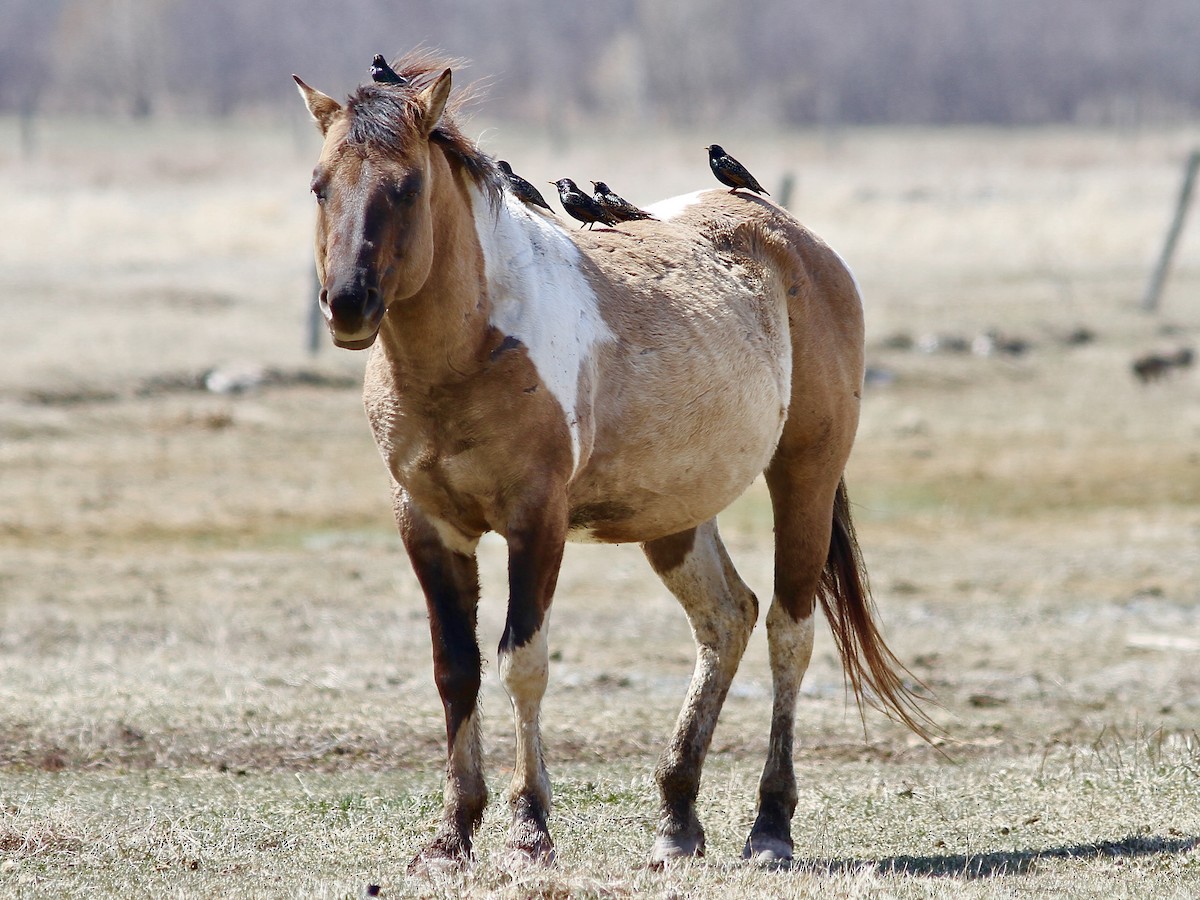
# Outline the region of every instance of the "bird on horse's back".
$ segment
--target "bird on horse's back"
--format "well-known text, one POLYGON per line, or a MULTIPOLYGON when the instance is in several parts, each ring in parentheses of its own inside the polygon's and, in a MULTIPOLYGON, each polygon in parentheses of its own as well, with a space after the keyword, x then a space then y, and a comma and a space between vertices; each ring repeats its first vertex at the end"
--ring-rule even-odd
POLYGON ((707 190, 652 207, 637 229, 578 231, 531 210, 506 191, 497 168, 455 125, 449 68, 421 56, 395 63, 396 79, 363 86, 344 105, 296 80, 325 141, 312 181, 319 208, 316 246, 321 308, 337 345, 371 351, 363 390, 368 416, 391 478, 397 523, 429 610, 435 677, 446 712, 448 775, 442 825, 413 865, 466 860, 487 800, 478 708, 481 656, 475 633, 479 586, 475 547, 486 530, 505 536, 509 555, 508 615, 499 647, 499 672, 513 702, 517 737, 508 850, 526 860, 545 861, 554 856, 548 823, 551 795, 537 719, 548 676, 547 619, 566 540, 642 543, 650 563, 686 609, 698 644, 698 663, 684 708, 657 770, 662 805, 652 861, 703 853, 705 836, 694 811, 700 771, 717 715, 756 619, 758 602, 733 569, 714 518, 764 470, 776 514, 776 580, 767 625, 776 686, 769 753, 746 855, 761 859, 791 856, 790 821, 796 800, 791 748, 795 700, 811 648, 814 602, 823 604, 857 696, 868 690, 899 718, 919 728, 913 706, 871 616, 841 477, 857 424, 863 369, 863 314, 854 281, 838 256, 775 204, 747 195, 707 190))

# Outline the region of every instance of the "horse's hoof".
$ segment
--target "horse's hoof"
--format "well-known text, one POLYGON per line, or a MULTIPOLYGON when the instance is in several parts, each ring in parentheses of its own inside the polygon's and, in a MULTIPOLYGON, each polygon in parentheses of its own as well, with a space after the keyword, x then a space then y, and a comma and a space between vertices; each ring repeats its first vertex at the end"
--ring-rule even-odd
POLYGON ((751 835, 746 841, 742 855, 744 859, 760 865, 776 865, 789 862, 793 859, 793 849, 790 842, 766 835, 751 835))
POLYGON ((407 870, 409 875, 429 877, 457 873, 468 867, 471 861, 471 853, 469 848, 456 839, 441 836, 428 844, 420 850, 409 864, 407 870))
POLYGON ((544 818, 518 814, 513 820, 506 844, 506 852, 504 862, 506 866, 522 868, 551 866, 555 859, 555 851, 553 842, 545 825, 544 818))
POLYGON ((407 866, 407 875, 424 878, 435 878, 453 875, 463 871, 469 866, 469 859, 439 855, 420 853, 407 866))
POLYGON ((505 853, 498 862, 498 866, 507 872, 516 872, 533 869, 549 868, 555 865, 556 857, 555 850, 552 844, 547 841, 544 845, 533 847, 517 846, 510 844, 506 847, 505 853))
POLYGON ((699 836, 686 836, 682 835, 668 836, 660 835, 656 837, 651 853, 649 864, 651 868, 662 868, 665 864, 679 860, 703 857, 705 853, 704 837, 701 833, 699 836))

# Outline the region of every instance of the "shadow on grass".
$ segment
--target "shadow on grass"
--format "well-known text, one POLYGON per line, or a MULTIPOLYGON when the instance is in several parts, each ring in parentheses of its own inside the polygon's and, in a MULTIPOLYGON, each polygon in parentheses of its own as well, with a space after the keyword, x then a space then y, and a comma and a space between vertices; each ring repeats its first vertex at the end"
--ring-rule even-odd
POLYGON ((1131 858, 1161 854, 1178 854, 1200 846, 1200 837, 1167 838, 1147 835, 1136 835, 1117 840, 1042 849, 1032 849, 973 854, 914 856, 900 856, 875 860, 816 860, 794 863, 793 867, 828 873, 846 872, 873 866, 879 873, 937 877, 983 878, 1001 875, 1018 875, 1027 873, 1039 861, 1060 859, 1131 858))

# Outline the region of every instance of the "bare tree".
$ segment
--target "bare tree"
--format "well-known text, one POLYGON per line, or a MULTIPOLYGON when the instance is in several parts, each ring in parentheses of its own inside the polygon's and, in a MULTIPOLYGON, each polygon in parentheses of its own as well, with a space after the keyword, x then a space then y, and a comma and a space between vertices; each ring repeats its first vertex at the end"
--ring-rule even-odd
POLYGON ((15 111, 19 114, 22 151, 28 156, 36 149, 35 120, 53 73, 53 62, 50 52, 50 39, 61 3, 50 0, 8 0, 3 10, 4 26, 0 31, 0 107, 15 111))
POLYGON ((54 44, 57 72, 61 89, 69 93, 76 107, 121 110, 137 118, 153 114, 155 106, 166 94, 165 77, 168 39, 165 17, 174 0, 65 0, 54 44))

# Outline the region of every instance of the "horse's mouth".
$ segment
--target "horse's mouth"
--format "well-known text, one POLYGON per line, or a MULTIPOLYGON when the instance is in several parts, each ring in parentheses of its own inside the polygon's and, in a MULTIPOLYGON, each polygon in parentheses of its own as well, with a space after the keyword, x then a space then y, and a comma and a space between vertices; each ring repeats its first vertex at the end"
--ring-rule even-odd
POLYGON ((378 335, 378 330, 367 337, 359 339, 340 339, 336 335, 332 337, 333 343, 339 348, 351 350, 365 350, 372 346, 378 335))
POLYGON ((353 350, 363 350, 372 346, 378 336, 386 310, 381 307, 377 311, 375 315, 360 323, 360 327, 352 331, 347 329, 339 329, 331 317, 326 320, 334 344, 339 348, 353 350))

